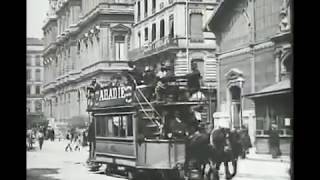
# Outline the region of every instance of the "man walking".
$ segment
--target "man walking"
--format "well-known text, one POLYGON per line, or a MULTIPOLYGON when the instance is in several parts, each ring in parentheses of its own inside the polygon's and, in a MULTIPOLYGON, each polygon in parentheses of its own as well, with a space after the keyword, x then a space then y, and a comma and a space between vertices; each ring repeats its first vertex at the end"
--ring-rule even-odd
POLYGON ((272 154, 272 158, 276 158, 281 155, 280 146, 279 131, 278 133, 277 125, 273 124, 272 125, 270 133, 270 137, 269 141, 271 153, 272 154))
POLYGON ((42 150, 42 148, 44 140, 44 134, 41 129, 38 131, 37 137, 38 135, 38 139, 40 150, 42 150))
POLYGON ((68 132, 66 138, 68 142, 67 147, 66 145, 65 150, 67 153, 69 148, 71 152, 72 150, 72 146, 71 148, 72 139, 71 134, 72 133, 68 132))

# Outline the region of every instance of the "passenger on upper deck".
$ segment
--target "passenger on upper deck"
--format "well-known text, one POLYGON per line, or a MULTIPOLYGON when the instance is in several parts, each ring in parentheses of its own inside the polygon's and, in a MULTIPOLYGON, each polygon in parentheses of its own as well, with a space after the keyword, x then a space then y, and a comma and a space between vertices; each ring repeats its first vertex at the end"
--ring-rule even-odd
POLYGON ((134 62, 130 61, 128 63, 129 68, 130 68, 128 72, 128 73, 130 76, 130 78, 128 78, 130 83, 132 83, 134 85, 141 85, 143 83, 143 79, 141 71, 140 73, 139 71, 134 64, 134 62), (136 84, 134 82, 135 80, 136 84), (132 79, 133 78, 135 79, 132 79))
POLYGON ((161 101, 163 98, 164 93, 166 89, 166 78, 168 74, 168 73, 167 69, 163 63, 162 62, 160 70, 157 74, 156 76, 157 82, 157 86, 156 84, 155 91, 156 99, 157 101, 161 101))
POLYGON ((194 93, 200 90, 200 83, 201 75, 199 70, 198 69, 197 64, 193 62, 191 65, 192 71, 192 72, 186 75, 186 76, 188 80, 188 81, 187 85, 189 90, 190 96, 194 93))
POLYGON ((154 86, 156 81, 156 74, 155 74, 153 66, 147 66, 146 65, 145 70, 143 74, 143 80, 146 85, 154 86))

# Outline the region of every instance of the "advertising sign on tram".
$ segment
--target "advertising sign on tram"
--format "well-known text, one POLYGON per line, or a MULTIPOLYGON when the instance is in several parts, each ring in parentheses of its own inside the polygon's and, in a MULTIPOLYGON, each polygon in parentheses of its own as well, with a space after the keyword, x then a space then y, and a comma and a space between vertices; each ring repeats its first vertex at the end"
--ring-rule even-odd
POLYGON ((88 107, 94 107, 98 108, 114 106, 118 106, 130 104, 132 101, 132 97, 133 93, 132 86, 128 84, 128 82, 125 77, 118 76, 117 79, 111 79, 113 80, 104 86, 98 85, 99 86, 95 86, 99 88, 94 88, 94 93, 87 93, 89 94, 88 103, 88 107))

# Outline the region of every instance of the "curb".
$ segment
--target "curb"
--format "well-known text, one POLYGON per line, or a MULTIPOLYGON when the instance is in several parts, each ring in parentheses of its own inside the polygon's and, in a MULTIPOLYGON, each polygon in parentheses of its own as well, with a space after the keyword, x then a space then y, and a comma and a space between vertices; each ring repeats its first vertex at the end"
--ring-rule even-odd
POLYGON ((290 163, 290 159, 285 158, 285 159, 280 158, 274 159, 265 158, 253 157, 247 156, 246 159, 249 160, 261 161, 276 162, 283 163, 281 162, 290 163))

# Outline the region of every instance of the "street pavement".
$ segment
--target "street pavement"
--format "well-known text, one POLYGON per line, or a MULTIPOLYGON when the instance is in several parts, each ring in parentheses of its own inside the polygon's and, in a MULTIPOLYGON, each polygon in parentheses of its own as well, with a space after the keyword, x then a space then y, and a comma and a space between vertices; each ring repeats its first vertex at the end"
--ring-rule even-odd
MULTIPOLYGON (((99 172, 90 172, 85 163, 88 157, 88 148, 82 149, 76 152, 65 152, 64 148, 68 142, 64 141, 60 142, 56 140, 55 142, 47 141, 44 142, 43 149, 40 151, 37 145, 35 150, 27 152, 27 180, 93 180, 121 180, 125 179, 124 177, 106 176, 103 172, 103 166, 99 172)), ((248 156, 248 159, 240 159, 238 163, 238 173, 232 180, 289 180, 290 178, 288 173, 290 162, 285 158, 274 160, 267 157, 269 155, 261 156, 253 154, 248 156)), ((221 165, 220 174, 221 179, 224 179, 224 170, 223 165, 221 165)), ((229 166, 232 172, 232 167, 230 164, 229 166)))

